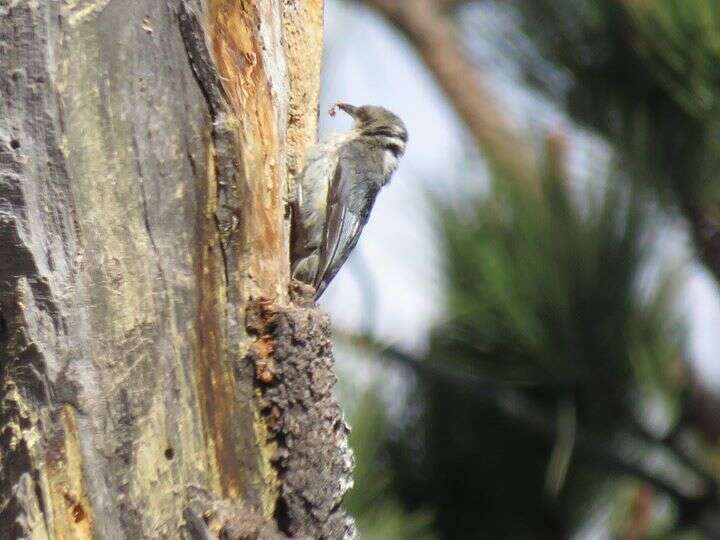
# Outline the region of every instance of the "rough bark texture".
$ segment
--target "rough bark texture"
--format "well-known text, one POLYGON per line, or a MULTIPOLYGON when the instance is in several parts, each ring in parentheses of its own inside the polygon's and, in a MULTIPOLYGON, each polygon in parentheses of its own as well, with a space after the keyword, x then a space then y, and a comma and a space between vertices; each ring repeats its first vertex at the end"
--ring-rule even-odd
MULTIPOLYGON (((59 2, 0 0, 0 431, 0 538, 67 538, 284 537, 274 522, 288 507, 286 489, 299 490, 324 513, 326 500, 338 503, 347 482, 324 486, 326 499, 315 501, 323 475, 285 486, 282 463, 305 459, 302 447, 276 457, 276 432, 268 427, 254 365, 245 357, 254 338, 245 331, 246 307, 261 296, 295 313, 288 305, 288 222, 284 202, 290 174, 315 136, 322 33, 322 1, 170 0, 70 0, 59 2)), ((312 503, 279 529, 312 534, 323 531, 312 503)), ((321 419, 311 409, 301 421, 339 439, 338 451, 347 459, 343 429, 315 422, 321 419)), ((306 331, 326 338, 327 326, 320 315, 311 315, 306 331)), ((339 411, 328 393, 328 380, 320 378, 317 389, 333 416, 339 411)), ((303 351, 303 345, 281 344, 292 332, 274 335, 278 350, 303 351)), ((330 354, 324 349, 322 366, 332 369, 330 354)))
POLYGON ((314 289, 298 284, 294 304, 291 308, 281 308, 266 302, 256 304, 248 321, 248 329, 259 338, 247 356, 255 366, 257 380, 262 390, 262 412, 270 429, 270 438, 277 447, 274 459, 279 470, 281 491, 276 516, 281 529, 292 538, 353 538, 356 534, 354 525, 340 506, 343 494, 352 486, 352 455, 347 445, 348 429, 341 410, 332 394, 336 381, 334 372, 329 320, 313 304, 314 289))

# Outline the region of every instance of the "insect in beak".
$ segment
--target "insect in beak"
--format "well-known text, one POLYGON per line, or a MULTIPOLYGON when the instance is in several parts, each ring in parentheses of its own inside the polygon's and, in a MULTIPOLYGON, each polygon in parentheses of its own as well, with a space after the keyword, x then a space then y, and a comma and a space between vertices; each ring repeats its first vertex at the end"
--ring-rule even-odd
POLYGON ((351 105, 346 103, 336 103, 330 108, 329 112, 330 116, 335 116, 336 112, 338 108, 342 110, 351 116, 354 117, 357 110, 357 107, 351 105))

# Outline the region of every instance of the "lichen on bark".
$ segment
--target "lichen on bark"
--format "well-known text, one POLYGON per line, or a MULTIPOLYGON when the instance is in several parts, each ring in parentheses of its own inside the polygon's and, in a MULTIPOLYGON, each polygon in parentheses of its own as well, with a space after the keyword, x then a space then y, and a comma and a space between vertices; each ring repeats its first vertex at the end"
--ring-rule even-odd
POLYGON ((164 538, 193 535, 189 522, 194 514, 211 535, 233 533, 232 516, 252 516, 258 532, 277 529, 278 500, 291 499, 276 461, 278 446, 260 409, 255 370, 245 357, 254 339, 246 332, 245 311, 255 298, 268 297, 277 305, 288 305, 288 218, 284 201, 292 173, 316 133, 323 2, 183 0, 177 2, 85 0, 61 2, 0 2, 0 249, 0 536, 39 538, 164 538))

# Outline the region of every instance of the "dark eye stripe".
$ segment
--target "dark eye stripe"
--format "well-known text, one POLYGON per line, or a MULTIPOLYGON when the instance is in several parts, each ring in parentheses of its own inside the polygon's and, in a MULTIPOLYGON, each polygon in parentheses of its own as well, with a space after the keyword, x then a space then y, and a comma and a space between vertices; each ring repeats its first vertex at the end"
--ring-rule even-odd
POLYGON ((371 136, 378 136, 395 137, 396 135, 390 128, 380 127, 381 128, 376 128, 365 132, 366 135, 371 136))
POLYGON ((385 127, 381 127, 365 132, 365 135, 374 136, 378 136, 395 137, 400 139, 404 142, 407 142, 407 133, 403 130, 399 130, 399 133, 393 129, 385 127))
POLYGON ((400 145, 393 143, 388 143, 384 145, 384 148, 389 150, 393 153, 395 157, 397 157, 402 153, 402 149, 400 145))

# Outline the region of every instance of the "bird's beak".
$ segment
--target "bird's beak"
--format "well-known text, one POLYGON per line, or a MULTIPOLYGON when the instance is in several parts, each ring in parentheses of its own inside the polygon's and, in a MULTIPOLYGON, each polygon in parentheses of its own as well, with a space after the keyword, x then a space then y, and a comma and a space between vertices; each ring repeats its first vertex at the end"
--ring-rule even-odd
POLYGON ((338 108, 342 110, 354 118, 357 110, 357 107, 351 105, 346 103, 335 103, 331 108, 329 112, 330 116, 334 116, 338 108))

